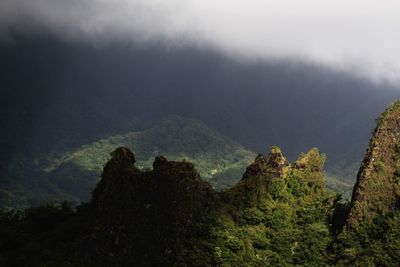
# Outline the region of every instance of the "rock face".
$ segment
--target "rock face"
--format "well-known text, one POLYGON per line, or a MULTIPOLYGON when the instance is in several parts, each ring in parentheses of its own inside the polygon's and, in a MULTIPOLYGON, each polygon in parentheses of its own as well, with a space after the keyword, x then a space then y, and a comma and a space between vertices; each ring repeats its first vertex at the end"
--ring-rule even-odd
POLYGON ((229 202, 233 202, 237 206, 241 206, 252 207, 256 206, 266 198, 268 194, 268 186, 272 179, 276 180, 280 180, 284 179, 284 173, 289 166, 289 164, 279 148, 273 147, 267 156, 260 154, 258 154, 253 163, 247 167, 245 172, 241 181, 232 188, 228 190, 225 194, 229 202))
POLYGON ((105 166, 102 174, 102 178, 93 193, 92 202, 93 207, 96 213, 102 213, 107 214, 114 210, 116 207, 123 208, 120 204, 121 200, 127 203, 132 203, 132 192, 136 192, 138 185, 138 180, 134 178, 139 172, 134 165, 135 161, 135 158, 133 154, 128 148, 120 147, 111 153, 112 158, 105 166))
POLYGON ((313 186, 317 189, 321 189, 324 188, 324 183, 325 183, 324 179, 323 168, 326 158, 325 156, 320 154, 318 148, 312 148, 308 153, 302 154, 294 164, 293 168, 293 172, 294 172, 303 179, 307 180, 308 183, 313 186))
POLYGON ((193 241, 199 233, 203 234, 208 230, 200 225, 207 220, 212 208, 215 194, 210 185, 202 180, 192 163, 168 161, 165 157, 157 157, 154 162, 152 171, 141 171, 134 166, 135 160, 133 153, 126 148, 122 147, 115 150, 110 161, 105 166, 102 177, 93 194, 91 204, 93 216, 93 221, 90 227, 91 234, 86 241, 86 245, 90 250, 85 254, 90 257, 89 262, 97 262, 101 265, 116 266, 147 266, 146 264, 151 263, 155 266, 166 266, 170 264, 169 260, 175 258, 177 254, 182 252, 188 239, 193 241), (135 262, 125 262, 129 259, 135 259, 135 262))
POLYGON ((364 220, 369 221, 378 213, 384 213, 396 206, 400 195, 400 102, 396 102, 387 109, 377 120, 377 126, 374 131, 365 156, 357 176, 357 181, 353 190, 350 212, 348 216, 347 223, 350 227, 355 227, 364 220))
POLYGON ((283 155, 279 147, 273 147, 267 156, 261 155, 263 154, 258 154, 255 160, 251 165, 246 168, 246 171, 243 176, 243 180, 248 178, 257 175, 267 175, 276 178, 283 178, 285 171, 290 165, 289 163, 283 155))
POLYGON ((259 154, 251 165, 247 167, 242 179, 238 184, 226 192, 226 196, 238 206, 255 207, 264 201, 271 195, 271 191, 273 187, 284 185, 288 176, 294 175, 307 182, 314 191, 323 190, 324 184, 323 166, 325 161, 325 157, 319 153, 318 149, 314 148, 302 155, 292 166, 283 155, 281 149, 273 146, 267 156, 259 154))

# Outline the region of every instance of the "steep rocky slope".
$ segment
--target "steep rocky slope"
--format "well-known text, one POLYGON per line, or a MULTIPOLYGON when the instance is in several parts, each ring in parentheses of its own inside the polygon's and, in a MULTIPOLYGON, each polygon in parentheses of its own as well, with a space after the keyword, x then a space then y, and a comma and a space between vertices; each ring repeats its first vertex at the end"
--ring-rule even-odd
POLYGON ((136 168, 134 155, 126 148, 121 147, 114 151, 111 159, 105 166, 101 180, 94 191, 91 203, 94 218, 89 236, 86 241, 91 249, 86 254, 90 261, 98 264, 122 266, 129 264, 144 266, 150 263, 156 266, 163 266, 176 260, 184 250, 202 235, 207 235, 208 224, 211 224, 209 213, 214 201, 215 193, 209 184, 201 179, 192 163, 169 161, 162 156, 155 158, 152 171, 142 171, 136 168))
POLYGON ((370 221, 378 214, 384 214, 396 207, 400 196, 400 102, 396 102, 389 107, 377 120, 377 126, 374 131, 365 156, 357 176, 357 181, 354 187, 349 215, 347 223, 351 226, 355 226, 364 221, 370 221))

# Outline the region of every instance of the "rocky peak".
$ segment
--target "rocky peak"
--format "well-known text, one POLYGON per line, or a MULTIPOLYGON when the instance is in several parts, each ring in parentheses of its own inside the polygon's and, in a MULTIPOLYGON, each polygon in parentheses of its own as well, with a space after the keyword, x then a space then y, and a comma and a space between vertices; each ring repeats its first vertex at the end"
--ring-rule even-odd
POLYGON ((325 180, 323 172, 323 168, 326 158, 324 154, 320 154, 318 148, 312 148, 306 153, 302 153, 298 159, 293 163, 292 171, 297 175, 308 182, 312 186, 316 188, 324 189, 324 180, 325 180))
POLYGON ((132 163, 134 163, 136 162, 134 154, 126 147, 120 147, 111 153, 112 159, 112 161, 120 162, 124 161, 128 161, 132 163))
POLYGON ((264 155, 260 154, 258 154, 255 159, 253 163, 246 168, 246 171, 243 176, 243 179, 247 179, 253 177, 257 175, 266 174, 267 166, 266 158, 264 155))
POLYGON ((367 151, 357 176, 357 181, 353 190, 350 212, 346 223, 351 227, 357 226, 361 222, 365 220, 369 221, 378 213, 384 213, 394 207, 399 200, 400 192, 400 102, 398 101, 390 106, 377 120, 377 126, 374 131, 369 144, 367 151))
POLYGON ((163 156, 158 156, 156 157, 155 158, 155 159, 153 163, 153 169, 158 169, 163 167, 164 166, 168 165, 168 160, 163 156))
MULTIPOLYGON (((91 204, 93 215, 93 220, 91 223, 91 232, 87 240, 88 255, 93 255, 101 261, 113 261, 124 257, 130 251, 134 249, 136 245, 130 242, 131 234, 137 232, 145 232, 145 221, 148 216, 148 211, 143 208, 143 203, 147 203, 150 194, 142 191, 147 186, 148 182, 144 174, 134 166, 135 158, 132 152, 127 147, 120 147, 111 153, 111 158, 105 166, 100 180, 95 189, 92 196, 91 204), (103 255, 108 255, 106 260, 103 255), (132 220, 135 220, 135 224, 132 224, 132 220)), ((141 239, 138 235, 136 238, 141 239)))
POLYGON ((268 174, 269 174, 274 177, 280 178, 284 177, 285 169, 290 166, 289 162, 287 160, 283 155, 281 149, 275 146, 271 148, 271 150, 267 156, 266 161, 266 162, 268 169, 268 174))
MULTIPOLYGON (((153 164, 153 171, 142 171, 134 167, 135 158, 132 152, 127 148, 121 147, 111 153, 111 158, 104 168, 102 177, 93 194, 91 204, 94 213, 91 233, 88 241, 91 248, 98 251, 89 253, 101 257, 105 261, 126 258, 133 255, 141 261, 134 263, 143 266, 154 254, 161 257, 150 261, 156 262, 155 266, 165 266, 165 264, 157 263, 166 261, 175 254, 183 250, 187 238, 195 236, 194 222, 204 222, 209 220, 209 215, 213 207, 215 193, 207 182, 203 181, 192 163, 169 161, 163 156, 156 157, 153 164), (141 254, 142 248, 147 248, 148 254, 141 254)), ((116 266, 126 266, 126 263, 119 262, 116 266)))
POLYGON ((317 148, 313 148, 305 154, 301 154, 299 158, 295 161, 294 166, 295 169, 302 170, 310 169, 311 171, 315 171, 320 172, 323 170, 323 166, 325 161, 325 157, 320 154, 318 149, 317 148))
POLYGON ((246 171, 243 177, 243 179, 256 176, 267 176, 275 178, 283 178, 285 171, 290 165, 286 158, 284 157, 280 148, 275 146, 271 148, 271 150, 267 156, 260 154, 256 156, 254 163, 247 167, 246 171))
POLYGON ((127 147, 120 147, 111 153, 111 158, 105 166, 99 182, 93 193, 92 200, 92 205, 99 211, 105 211, 115 206, 119 206, 119 201, 125 201, 130 198, 129 196, 133 191, 134 183, 133 178, 138 171, 134 165, 135 161, 134 155, 127 147))
POLYGON ((272 147, 271 150, 267 156, 260 154, 257 155, 253 163, 247 167, 242 179, 239 183, 225 193, 225 196, 236 205, 254 206, 263 201, 268 197, 268 189, 272 180, 283 181, 287 172, 290 170, 290 164, 283 155, 280 148, 276 147, 272 147))

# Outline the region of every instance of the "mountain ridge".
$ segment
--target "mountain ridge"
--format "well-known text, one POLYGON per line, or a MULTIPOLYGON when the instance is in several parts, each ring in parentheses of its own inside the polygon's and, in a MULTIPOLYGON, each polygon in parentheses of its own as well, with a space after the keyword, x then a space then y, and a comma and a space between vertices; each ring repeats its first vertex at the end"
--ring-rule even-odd
MULTIPOLYGON (((162 156, 156 156, 150 169, 137 167, 137 157, 127 147, 120 147, 112 152, 89 202, 73 209, 68 203, 31 208, 21 213, 10 211, 0 211, 0 237, 4 237, 5 243, 0 243, 0 261, 13 266, 24 266, 28 264, 69 266, 274 266, 395 266, 399 259, 400 211, 389 202, 385 202, 386 212, 382 213, 377 209, 370 209, 369 219, 355 224, 349 224, 356 201, 365 201, 355 193, 349 208, 342 202, 340 195, 325 190, 325 178, 323 168, 326 157, 315 148, 303 153, 292 164, 287 160, 279 147, 272 147, 268 155, 258 154, 247 168, 241 180, 231 188, 222 192, 214 190, 208 182, 203 180, 193 164, 186 161, 171 161, 162 156)), ((381 155, 389 160, 384 167, 390 170, 396 165, 396 137, 400 132, 398 125, 400 101, 381 115, 357 179, 379 181, 379 169, 371 161, 371 154, 377 147, 390 149, 381 155), (370 164, 374 167, 371 172, 364 172, 370 164)), ((368 188, 358 181, 353 192, 362 192, 368 188)), ((386 172, 383 181, 390 185, 396 182, 385 179, 391 175, 386 172)))
MULTIPOLYGON (((105 137, 94 142, 63 152, 48 154, 26 159, 22 157, 11 163, 2 172, 2 190, 0 201, 1 206, 16 207, 36 206, 47 201, 66 199, 77 202, 82 201, 87 201, 105 163, 110 159, 109 152, 120 146, 134 147, 137 158, 137 167, 143 169, 152 168, 153 156, 163 155, 172 160, 186 160, 194 163, 199 171, 202 178, 209 181, 213 187, 219 190, 226 190, 239 181, 246 168, 255 158, 256 154, 229 138, 210 128, 204 123, 196 119, 173 116, 168 119, 157 123, 150 127, 140 131, 131 131, 105 137), (16 176, 6 184, 7 173, 16 176), (14 170, 8 171, 13 164, 18 171, 14 170), (28 177, 34 177, 35 181, 29 181, 28 177), (37 183, 37 187, 32 187, 33 182, 37 183)), ((327 173, 327 185, 329 189, 347 195, 351 186, 327 173)))
POLYGON ((296 61, 247 62, 233 61, 214 51, 191 46, 173 48, 160 45, 147 46, 143 45, 112 43, 108 46, 94 48, 80 43, 64 43, 49 35, 31 37, 18 37, 13 45, 0 44, 1 93, 0 120, 3 129, 0 134, 0 159, 18 161, 20 156, 36 159, 44 154, 65 152, 106 137, 130 131, 142 131, 158 121, 163 121, 173 114, 200 119, 212 128, 254 151, 277 144, 283 149, 290 160, 295 160, 299 153, 315 146, 328 155, 327 171, 351 184, 355 181, 357 167, 352 166, 361 161, 375 117, 389 103, 399 97, 399 90, 387 84, 375 84, 342 72, 296 61), (352 170, 344 173, 340 171, 349 166, 352 170))
POLYGON ((174 116, 142 131, 127 132, 109 136, 91 143, 81 146, 69 151, 42 155, 35 158, 20 158, 6 167, 2 173, 1 187, 4 191, 4 199, 0 204, 9 207, 38 205, 46 201, 68 199, 76 202, 89 200, 92 189, 99 179, 99 175, 105 163, 110 159, 109 152, 120 146, 134 147, 137 155, 137 167, 143 169, 152 168, 152 158, 161 154, 173 160, 184 160, 194 162, 203 178, 210 181, 214 187, 221 189, 227 188, 235 181, 239 180, 247 165, 252 161, 255 154, 236 142, 211 129, 199 120, 174 116), (10 180, 9 184, 5 184, 6 172, 15 164, 18 172, 13 169, 7 173, 15 174, 15 178, 10 180), (33 187, 25 183, 26 176, 33 177, 35 182, 42 185, 37 187, 33 187), (34 198, 35 202, 29 204, 29 197, 34 198), (18 194, 18 190, 22 190, 25 198, 18 194))
POLYGON ((400 100, 391 105, 381 114, 377 120, 377 126, 373 132, 367 151, 357 176, 357 181, 354 187, 351 204, 351 208, 347 225, 354 226, 363 221, 371 221, 374 215, 378 213, 385 213, 390 209, 398 205, 400 194, 400 132, 400 100))

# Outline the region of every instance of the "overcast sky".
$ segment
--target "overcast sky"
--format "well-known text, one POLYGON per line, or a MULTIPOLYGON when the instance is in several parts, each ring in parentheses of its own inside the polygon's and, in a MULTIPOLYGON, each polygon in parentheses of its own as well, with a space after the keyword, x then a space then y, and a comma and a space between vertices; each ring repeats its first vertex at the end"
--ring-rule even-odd
POLYGON ((50 31, 67 40, 81 40, 96 43, 119 38, 139 42, 164 41, 171 45, 190 43, 212 47, 237 58, 299 58, 303 60, 321 63, 363 75, 376 80, 387 79, 400 84, 400 0, 394 0, 249 0, 243 1, 227 0, 66 0, 0 0, 0 38, 6 40, 10 29, 16 28, 25 32, 38 31, 50 31))

